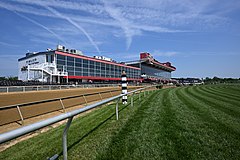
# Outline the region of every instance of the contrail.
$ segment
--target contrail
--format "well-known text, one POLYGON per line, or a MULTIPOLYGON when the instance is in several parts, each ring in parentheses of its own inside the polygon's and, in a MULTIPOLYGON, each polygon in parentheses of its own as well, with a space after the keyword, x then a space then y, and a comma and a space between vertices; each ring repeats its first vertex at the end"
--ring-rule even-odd
POLYGON ((90 42, 95 48, 99 54, 101 53, 97 45, 86 31, 85 29, 80 26, 68 17, 63 15, 59 12, 52 8, 48 6, 42 6, 44 7, 51 12, 57 16, 66 20, 77 28, 81 31, 83 32, 90 42))
POLYGON ((63 43, 67 45, 69 44, 65 41, 58 35, 54 32, 50 30, 50 29, 43 25, 28 17, 21 14, 14 10, 9 9, 5 7, 4 8, 6 9, 13 12, 14 13, 22 18, 23 18, 36 25, 41 27, 42 28, 46 30, 54 36, 59 40, 63 42, 63 43))
POLYGON ((13 11, 14 13, 23 18, 35 24, 36 25, 37 25, 43 28, 49 32, 53 35, 58 39, 64 43, 66 45, 67 45, 69 44, 65 41, 58 35, 54 32, 50 30, 50 29, 43 25, 25 16, 15 11, 13 11))

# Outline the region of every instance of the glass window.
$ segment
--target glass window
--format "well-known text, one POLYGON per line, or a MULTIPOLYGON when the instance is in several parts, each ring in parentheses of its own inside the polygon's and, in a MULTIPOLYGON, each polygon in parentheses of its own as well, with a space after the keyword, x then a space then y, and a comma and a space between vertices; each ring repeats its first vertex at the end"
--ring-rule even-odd
POLYGON ((95 61, 91 61, 90 59, 89 63, 90 61, 90 65, 94 65, 95 63, 95 61))
POLYGON ((73 62, 74 61, 74 57, 67 56, 67 61, 72 61, 73 62))
POLYGON ((94 65, 90 65, 89 67, 90 69, 94 69, 94 65))
POLYGON ((101 63, 101 70, 105 70, 106 65, 103 63, 101 63))
POLYGON ((75 72, 75 75, 78 76, 82 76, 82 72, 75 72))
POLYGON ((108 64, 106 64, 106 69, 109 70, 111 66, 108 64))
POLYGON ((74 67, 69 66, 71 67, 67 66, 67 70, 70 71, 74 71, 74 67))
POLYGON ((74 66, 74 62, 68 61, 67 64, 69 66, 74 66))
POLYGON ((82 59, 79 58, 75 58, 75 63, 82 63, 82 59))
POLYGON ((60 65, 65 65, 65 61, 59 60, 57 60, 57 64, 60 65))
POLYGON ((63 65, 57 65, 57 69, 59 70, 63 70, 63 65))
POLYGON ((57 59, 61 60, 65 60, 65 56, 57 54, 57 59))
POLYGON ((79 63, 75 63, 75 67, 82 67, 82 64, 79 63))
POLYGON ((99 77, 100 77, 100 73, 96 73, 96 76, 99 77))
POLYGON ((83 63, 86 64, 88 64, 88 60, 83 59, 83 63))
POLYGON ((88 68, 88 64, 83 64, 83 68, 87 69, 88 68))
POLYGON ((75 71, 80 71, 78 72, 82 71, 82 68, 79 68, 75 67, 75 71))
POLYGON ((71 72, 69 72, 68 70, 68 75, 70 76, 74 76, 74 72, 69 71, 71 72))
POLYGON ((102 72, 101 70, 101 77, 106 77, 106 76, 105 72, 102 72))
POLYGON ((96 66, 100 66, 100 62, 95 62, 96 64, 96 66))

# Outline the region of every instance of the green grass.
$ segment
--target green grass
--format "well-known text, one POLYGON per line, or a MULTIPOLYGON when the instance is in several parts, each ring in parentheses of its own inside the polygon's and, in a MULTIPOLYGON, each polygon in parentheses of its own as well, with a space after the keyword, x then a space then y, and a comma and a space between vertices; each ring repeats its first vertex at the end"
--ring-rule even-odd
MULTIPOLYGON (((138 102, 138 96, 135 97, 135 107, 125 106, 120 106, 119 120, 116 121, 114 105, 102 107, 74 120, 68 132, 68 158, 73 159, 176 159, 239 159, 240 155, 240 85, 205 85, 203 86, 197 86, 162 89, 146 96, 145 100, 138 102)), ((60 126, 47 132, 20 143, 0 153, 0 159, 45 159, 52 156, 57 153, 61 155, 59 159, 62 159, 62 155, 61 137, 64 126, 60 126)))

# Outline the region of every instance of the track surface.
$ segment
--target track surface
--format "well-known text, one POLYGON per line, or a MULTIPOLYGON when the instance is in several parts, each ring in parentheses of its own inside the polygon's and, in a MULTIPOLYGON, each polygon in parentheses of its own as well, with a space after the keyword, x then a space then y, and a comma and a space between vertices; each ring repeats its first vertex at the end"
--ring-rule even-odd
MULTIPOLYGON (((114 95, 120 94, 121 88, 119 87, 104 87, 100 88, 92 88, 68 89, 64 90, 42 91, 38 91, 18 93, 14 93, 0 94, 0 108, 4 106, 24 103, 43 100, 50 99, 72 96, 86 94, 97 93, 105 91, 109 91, 118 90, 118 91, 101 94, 101 96, 97 94, 95 95, 87 96, 85 97, 87 101, 87 102, 91 102, 96 101, 113 96, 114 95)), ((22 113, 24 119, 30 118, 33 117, 62 109, 61 103, 58 99, 58 101, 48 102, 44 103, 25 106, 21 107, 20 109, 22 113)), ((21 118, 18 111, 16 107, 9 109, 1 109, 0 112, 0 125, 3 125, 22 120, 21 119, 21 118)), ((85 104, 85 99, 82 97, 76 97, 78 98, 67 99, 62 101, 65 107, 66 108, 73 107, 73 106, 85 104)), ((129 86, 129 90, 135 89, 140 87, 135 87, 129 86)))

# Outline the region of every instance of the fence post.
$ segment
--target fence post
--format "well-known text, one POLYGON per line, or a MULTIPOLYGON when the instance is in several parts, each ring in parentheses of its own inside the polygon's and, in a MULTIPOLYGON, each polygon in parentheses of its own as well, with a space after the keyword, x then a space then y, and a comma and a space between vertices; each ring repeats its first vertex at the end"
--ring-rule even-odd
POLYGON ((111 96, 113 96, 112 91, 110 91, 111 96))
POLYGON ((39 86, 37 86, 37 92, 39 90, 39 86))
POLYGON ((72 121, 73 117, 70 117, 70 119, 69 117, 65 128, 63 134, 62 139, 63 145, 62 143, 63 147, 63 154, 64 160, 67 160, 67 133, 72 121))
POLYGON ((23 116, 19 107, 18 105, 17 108, 17 109, 19 113, 22 123, 22 125, 24 125, 24 121, 23 116))
POLYGON ((119 97, 116 104, 116 120, 118 120, 118 107, 120 99, 119 97))
POLYGON ((65 107, 63 103, 61 98, 59 99, 64 112, 65 113, 66 112, 65 107))
POLYGON ((7 94, 9 91, 9 87, 7 87, 7 94))
POLYGON ((102 97, 100 92, 99 91, 99 95, 102 101, 102 97))
POLYGON ((23 86, 23 92, 25 92, 26 88, 25 90, 25 86, 23 86))
POLYGON ((84 95, 83 94, 84 101, 85 99, 85 104, 88 105, 88 103, 84 95))

